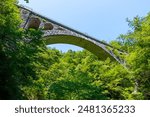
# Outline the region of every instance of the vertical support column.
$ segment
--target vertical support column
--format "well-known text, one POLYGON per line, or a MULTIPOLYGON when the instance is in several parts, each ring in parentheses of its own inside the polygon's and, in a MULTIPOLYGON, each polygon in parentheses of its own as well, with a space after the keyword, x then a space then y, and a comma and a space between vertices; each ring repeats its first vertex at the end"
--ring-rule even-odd
POLYGON ((21 9, 21 16, 23 21, 21 25, 22 28, 26 28, 26 26, 28 22, 29 18, 30 20, 31 12, 28 11, 24 9, 21 9))

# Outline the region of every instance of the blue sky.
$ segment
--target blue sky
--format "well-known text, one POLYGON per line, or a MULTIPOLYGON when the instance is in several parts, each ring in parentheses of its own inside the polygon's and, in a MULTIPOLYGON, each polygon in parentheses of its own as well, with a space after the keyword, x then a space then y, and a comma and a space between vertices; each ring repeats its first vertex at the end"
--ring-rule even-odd
MULTIPOLYGON (((150 0, 30 0, 30 3, 27 3, 23 0, 19 0, 20 4, 22 4, 31 8, 35 11, 52 19, 58 22, 68 26, 79 31, 87 34, 96 38, 100 40, 104 40, 108 42, 115 39, 121 34, 125 34, 129 29, 128 25, 126 21, 126 18, 132 19, 134 17, 138 15, 141 16, 146 16, 149 11, 150 13, 150 0)), ((67 51, 69 49, 75 50, 79 50, 81 49, 75 46, 73 46, 60 44, 56 44, 54 45, 50 45, 50 47, 54 47, 58 49, 63 51, 67 51)))

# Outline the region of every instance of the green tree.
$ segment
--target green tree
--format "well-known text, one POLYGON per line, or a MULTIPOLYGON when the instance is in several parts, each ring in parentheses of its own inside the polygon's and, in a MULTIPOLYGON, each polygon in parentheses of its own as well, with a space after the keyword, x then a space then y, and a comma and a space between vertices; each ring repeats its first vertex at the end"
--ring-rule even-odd
POLYGON ((133 19, 133 21, 128 21, 131 28, 130 32, 129 32, 125 35, 121 35, 119 39, 119 40, 122 45, 121 49, 122 48, 123 48, 127 50, 129 54, 126 57, 127 65, 135 82, 135 91, 134 93, 136 98, 136 94, 142 94, 141 99, 150 99, 150 89, 150 67, 150 32, 149 34, 150 28, 149 24, 150 20, 150 14, 146 15, 148 16, 142 18, 138 17, 138 16, 133 19))
POLYGON ((14 54, 13 52, 18 49, 16 45, 17 45, 17 41, 15 40, 18 40, 20 36, 20 32, 18 29, 20 22, 21 22, 18 9, 14 5, 15 2, 16 4, 16 0, 3 0, 1 1, 0 2, 0 30, 1 28, 0 35, 0 89, 1 94, 0 98, 3 99, 13 98, 17 97, 18 94, 20 94, 18 88, 19 87, 15 85, 17 81, 16 80, 12 78, 13 67, 12 67, 13 62, 13 58, 14 54))
POLYGON ((20 28, 21 19, 20 18, 20 14, 19 10, 15 4, 18 1, 14 0, 6 0, 4 1, 0 1, 0 30, 1 28, 0 37, 0 89, 1 93, 0 95, 0 99, 27 99, 26 95, 24 95, 24 91, 25 91, 23 87, 28 86, 32 86, 34 80, 38 79, 39 78, 37 73, 38 69, 37 70, 38 66, 37 66, 41 61, 39 55, 47 50, 47 49, 43 41, 41 40, 40 39, 43 33, 39 30, 30 29, 28 30, 24 30, 20 28))

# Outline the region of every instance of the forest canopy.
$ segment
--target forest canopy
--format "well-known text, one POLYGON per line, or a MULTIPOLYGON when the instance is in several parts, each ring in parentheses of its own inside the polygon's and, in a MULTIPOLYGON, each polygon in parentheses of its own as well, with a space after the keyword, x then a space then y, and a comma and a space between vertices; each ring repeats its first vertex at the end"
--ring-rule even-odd
POLYGON ((126 34, 122 34, 115 40, 109 43, 113 46, 127 53, 123 55, 118 55, 125 61, 125 65, 122 65, 117 62, 112 61, 108 58, 103 61, 99 59, 94 55, 86 50, 78 51, 74 51, 70 50, 65 53, 53 48, 48 48, 42 38, 43 33, 40 29, 36 30, 32 29, 25 30, 19 27, 22 21, 20 17, 20 12, 16 5, 17 1, 15 0, 6 0, 4 1, 0 1, 0 21, 0 90, 0 99, 55 99, 60 99, 64 100, 68 99, 73 100, 79 99, 80 100, 99 100, 118 99, 122 100, 135 99, 150 99, 150 24, 150 14, 144 17, 135 16, 132 20, 127 19, 127 22, 129 26, 129 30, 126 34), (28 42, 26 41, 26 37, 31 40, 28 42))

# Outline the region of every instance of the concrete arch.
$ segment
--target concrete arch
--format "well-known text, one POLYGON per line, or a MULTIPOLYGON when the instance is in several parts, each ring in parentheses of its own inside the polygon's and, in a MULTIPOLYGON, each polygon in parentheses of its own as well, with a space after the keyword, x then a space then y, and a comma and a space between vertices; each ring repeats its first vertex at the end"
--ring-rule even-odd
POLYGON ((96 44, 88 40, 84 39, 83 38, 70 35, 53 35, 44 37, 43 38, 46 42, 47 45, 52 44, 69 44, 78 46, 83 48, 89 51, 94 54, 99 58, 102 60, 106 60, 108 57, 112 60, 116 60, 110 53, 105 51, 103 48, 96 44))
POLYGON ((64 44, 70 44, 78 46, 83 48, 91 52, 96 55, 96 56, 102 60, 104 60, 108 57, 112 60, 118 61, 120 64, 124 64, 124 61, 121 59, 116 55, 115 56, 114 50, 115 50, 120 54, 124 54, 124 52, 108 44, 81 32, 80 32, 69 27, 59 23, 46 17, 35 12, 23 6, 18 6, 18 7, 27 11, 29 13, 25 14, 22 13, 22 17, 24 21, 22 25, 21 26, 26 29, 31 28, 37 29, 42 27, 43 31, 43 39, 45 39, 46 43, 49 44, 59 44, 57 43, 64 44))

